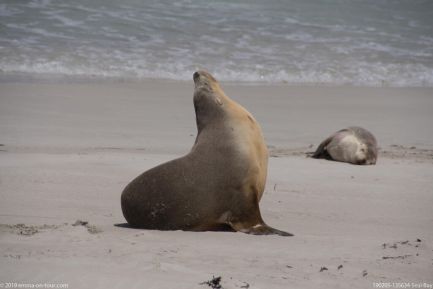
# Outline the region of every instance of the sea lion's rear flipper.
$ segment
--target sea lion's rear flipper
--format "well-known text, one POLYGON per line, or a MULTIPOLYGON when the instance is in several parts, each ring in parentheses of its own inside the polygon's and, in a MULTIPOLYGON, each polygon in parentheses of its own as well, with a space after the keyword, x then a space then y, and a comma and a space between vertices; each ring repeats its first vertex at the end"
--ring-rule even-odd
POLYGON ((323 141, 318 147, 311 157, 314 158, 318 159, 320 158, 329 159, 330 157, 329 153, 327 152, 326 147, 331 141, 334 136, 334 134, 323 141))

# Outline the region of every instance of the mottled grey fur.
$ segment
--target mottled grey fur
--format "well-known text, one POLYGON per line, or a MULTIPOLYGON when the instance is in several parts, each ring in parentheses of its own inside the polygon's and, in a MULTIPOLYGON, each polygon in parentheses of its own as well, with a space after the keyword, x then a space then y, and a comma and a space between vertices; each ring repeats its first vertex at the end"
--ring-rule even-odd
POLYGON ((376 164, 378 152, 376 140, 372 133, 361 127, 349 127, 335 133, 323 141, 312 156, 314 158, 321 158, 361 165, 371 165, 376 164))

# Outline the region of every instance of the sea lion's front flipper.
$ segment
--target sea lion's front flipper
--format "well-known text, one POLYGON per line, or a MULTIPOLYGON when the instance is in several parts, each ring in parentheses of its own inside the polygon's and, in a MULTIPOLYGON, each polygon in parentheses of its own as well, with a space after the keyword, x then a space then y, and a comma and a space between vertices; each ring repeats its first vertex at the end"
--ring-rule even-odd
POLYGON ((245 207, 243 213, 236 216, 229 214, 227 216, 227 223, 236 231, 256 235, 271 235, 290 236, 294 236, 293 234, 273 228, 269 226, 263 221, 258 204, 258 200, 254 200, 256 201, 250 202, 251 207, 245 207))
POLYGON ((290 236, 294 236, 293 234, 283 231, 273 228, 264 223, 261 223, 249 228, 243 229, 243 232, 250 234, 257 235, 271 235, 290 236))

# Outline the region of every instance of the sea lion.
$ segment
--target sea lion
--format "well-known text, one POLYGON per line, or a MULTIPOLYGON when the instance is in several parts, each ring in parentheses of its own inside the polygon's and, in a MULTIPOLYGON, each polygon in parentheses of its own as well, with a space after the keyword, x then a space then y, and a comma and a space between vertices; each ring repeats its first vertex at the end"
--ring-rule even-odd
POLYGON ((275 234, 283 236, 292 236, 292 234, 272 228, 263 221, 259 208, 259 203, 264 191, 267 174, 268 152, 259 124, 247 110, 226 95, 215 78, 206 71, 198 71, 193 74, 195 89, 193 98, 198 132, 194 145, 187 155, 160 165, 145 172, 128 184, 121 195, 121 205, 124 217, 131 226, 148 229, 197 231, 218 230, 224 228, 256 235, 275 234))
POLYGON ((359 165, 372 165, 376 164, 378 151, 377 146, 377 142, 372 133, 361 127, 348 127, 337 132, 330 136, 322 142, 312 156, 314 158, 323 158, 337 161, 346 162, 359 165))

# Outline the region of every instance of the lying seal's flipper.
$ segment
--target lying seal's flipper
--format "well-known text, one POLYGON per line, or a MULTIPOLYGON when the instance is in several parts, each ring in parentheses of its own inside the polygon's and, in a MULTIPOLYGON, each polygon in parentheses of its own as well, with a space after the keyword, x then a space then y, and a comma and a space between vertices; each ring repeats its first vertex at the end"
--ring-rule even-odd
POLYGON ((320 159, 318 158, 330 159, 330 155, 328 153, 326 149, 326 147, 331 141, 333 137, 334 136, 330 136, 321 143, 316 150, 311 156, 313 158, 320 159))

